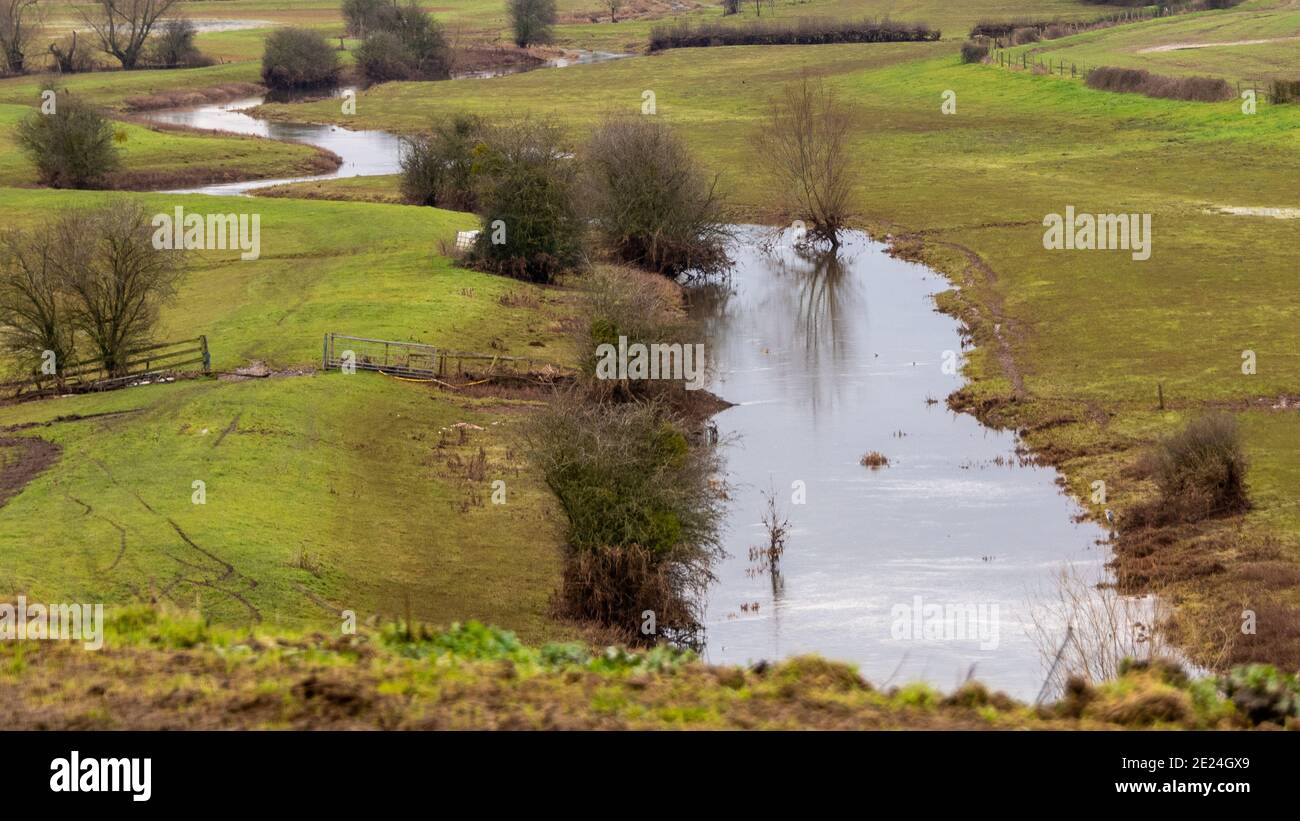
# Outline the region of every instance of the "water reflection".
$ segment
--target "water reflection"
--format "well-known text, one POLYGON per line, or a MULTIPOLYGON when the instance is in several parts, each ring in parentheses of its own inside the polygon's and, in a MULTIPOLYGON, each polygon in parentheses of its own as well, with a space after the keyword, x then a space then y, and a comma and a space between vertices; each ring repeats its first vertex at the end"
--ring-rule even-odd
POLYGON ((738 404, 715 417, 728 448, 727 467, 733 490, 724 545, 731 556, 716 569, 720 581, 709 590, 707 654, 710 661, 736 663, 810 652, 856 662, 872 681, 925 679, 949 689, 975 666, 977 675, 994 686, 1032 700, 1045 677, 1040 652, 1026 628, 1032 621, 1031 593, 1048 585, 1064 565, 1101 578, 1105 551, 1094 544, 1104 534, 1095 526, 1071 521, 1078 508, 1055 486, 1056 471, 1020 464, 1014 437, 925 401, 958 389, 962 377, 942 372, 943 353, 961 349, 957 323, 934 310, 932 294, 948 285, 929 269, 890 258, 862 235, 851 235, 837 256, 817 255, 766 242, 759 230, 747 230, 734 243, 736 265, 727 281, 692 298, 692 310, 708 328, 715 393, 738 404), (774 591, 771 578, 748 574, 750 548, 767 544, 764 491, 771 486, 792 526, 780 565, 780 588, 774 591), (925 616, 936 606, 975 618, 932 626, 925 616), (874 472, 858 463, 867 450, 880 450, 892 463, 874 472))

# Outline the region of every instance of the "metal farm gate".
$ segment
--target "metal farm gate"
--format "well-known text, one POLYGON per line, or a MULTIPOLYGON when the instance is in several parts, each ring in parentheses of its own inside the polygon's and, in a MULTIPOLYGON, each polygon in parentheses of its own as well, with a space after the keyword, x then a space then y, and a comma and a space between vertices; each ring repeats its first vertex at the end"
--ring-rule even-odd
POLYGON ((419 343, 375 339, 332 333, 324 334, 322 364, 324 370, 341 369, 350 365, 359 370, 376 371, 396 376, 423 379, 439 379, 469 375, 526 375, 540 369, 555 369, 550 363, 527 358, 457 351, 419 343))

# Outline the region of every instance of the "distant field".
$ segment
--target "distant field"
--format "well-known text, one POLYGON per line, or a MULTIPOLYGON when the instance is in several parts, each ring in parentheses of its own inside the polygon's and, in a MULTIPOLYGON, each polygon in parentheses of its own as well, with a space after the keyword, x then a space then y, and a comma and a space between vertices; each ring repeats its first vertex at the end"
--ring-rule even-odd
POLYGON ((1250 10, 1249 6, 1222 12, 1170 17, 1133 25, 1093 31, 1058 40, 1046 41, 1021 49, 1045 59, 1090 66, 1105 65, 1146 69, 1158 73, 1177 75, 1210 75, 1236 80, 1287 78, 1300 79, 1300 6, 1289 4, 1273 10, 1250 10))

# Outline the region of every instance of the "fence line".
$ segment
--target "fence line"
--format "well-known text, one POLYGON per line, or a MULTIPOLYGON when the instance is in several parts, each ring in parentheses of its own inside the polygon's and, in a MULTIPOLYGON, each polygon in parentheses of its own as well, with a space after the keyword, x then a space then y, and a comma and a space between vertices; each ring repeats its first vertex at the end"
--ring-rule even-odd
POLYGON ((109 372, 100 360, 83 360, 67 364, 58 375, 38 374, 0 384, 0 391, 14 390, 10 398, 22 396, 29 398, 60 392, 82 392, 106 390, 121 386, 133 380, 176 370, 189 365, 201 364, 203 373, 210 373, 210 353, 205 334, 196 338, 152 344, 133 349, 126 354, 126 362, 113 372, 109 372), (24 389, 29 386, 34 389, 24 395, 24 389))
POLYGON ((486 353, 460 351, 419 343, 369 338, 329 332, 324 335, 322 353, 322 369, 327 370, 351 368, 380 372, 396 376, 421 379, 443 379, 448 377, 485 374, 522 376, 541 370, 561 370, 552 363, 527 357, 517 357, 486 353), (473 369, 467 371, 466 362, 473 369))

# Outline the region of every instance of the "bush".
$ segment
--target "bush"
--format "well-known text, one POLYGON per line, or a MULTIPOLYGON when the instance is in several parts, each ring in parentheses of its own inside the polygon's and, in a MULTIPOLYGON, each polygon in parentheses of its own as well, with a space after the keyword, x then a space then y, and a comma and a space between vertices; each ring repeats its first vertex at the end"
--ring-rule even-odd
POLYGON ((194 42, 198 30, 188 18, 172 18, 165 21, 150 39, 146 51, 146 61, 151 65, 168 68, 183 67, 198 67, 212 64, 212 60, 202 55, 194 42))
POLYGON ((583 200, 597 232, 612 255, 620 261, 673 277, 687 270, 705 274, 721 270, 729 264, 725 246, 729 234, 720 200, 716 194, 716 177, 710 178, 690 153, 685 143, 658 119, 649 117, 611 119, 597 129, 583 152, 583 200))
POLYGON ((630 640, 645 643, 656 638, 639 633, 643 610, 654 610, 659 630, 684 639, 699 629, 700 594, 712 577, 709 567, 721 554, 717 531, 722 509, 719 493, 709 483, 719 464, 713 447, 688 442, 683 423, 659 402, 593 403, 565 396, 538 415, 529 429, 529 452, 568 518, 568 557, 558 603, 564 613, 626 632, 630 640))
POLYGON ((354 54, 358 65, 367 82, 376 83, 397 80, 426 80, 445 79, 449 77, 452 63, 452 53, 440 24, 412 1, 408 6, 391 5, 388 11, 378 17, 376 23, 377 29, 371 32, 354 54))
POLYGON ((1300 80, 1274 80, 1272 84, 1272 101, 1276 104, 1295 103, 1300 101, 1300 80))
MULTIPOLYGON (((702 339, 701 329, 685 313, 679 286, 656 275, 630 269, 600 266, 582 279, 574 345, 578 355, 580 383, 590 396, 602 399, 664 398, 671 403, 683 401, 689 374, 682 379, 620 379, 600 378, 597 369, 602 345, 618 346, 620 336, 630 345, 658 343, 687 346, 702 339)), ((703 370, 705 362, 692 362, 703 370)), ((702 385, 704 374, 701 370, 699 380, 702 385)))
POLYGON ((1206 77, 1174 77, 1152 74, 1145 70, 1110 67, 1097 67, 1088 71, 1085 81, 1089 87, 1099 90, 1126 93, 1139 93, 1149 97, 1190 101, 1216 102, 1235 98, 1235 90, 1225 79, 1206 77))
POLYGON ((483 229, 469 255, 469 261, 481 269, 530 281, 548 283, 559 273, 581 263, 584 225, 575 202, 577 167, 557 127, 551 123, 527 120, 484 129, 482 142, 476 147, 475 188, 483 229))
POLYGON ((556 20, 556 0, 507 0, 507 15, 516 45, 522 48, 535 44, 544 44, 552 41, 552 28, 556 20))
POLYGON ((18 144, 36 167, 39 180, 44 184, 59 188, 91 188, 101 185, 105 176, 120 165, 119 151, 114 141, 114 127, 97 110, 74 99, 63 97, 56 100, 55 112, 48 114, 32 113, 18 125, 18 144))
POLYGON ((1249 507, 1245 479, 1247 464, 1236 419, 1228 414, 1211 414, 1193 420, 1181 431, 1162 440, 1155 449, 1152 467, 1164 511, 1185 521, 1193 521, 1210 516, 1239 512, 1249 507))
POLYGON ((741 0, 722 0, 722 8, 724 16, 734 15, 740 12, 741 0))
POLYGON ((462 114, 438 121, 429 134, 404 138, 402 142, 401 163, 401 190, 404 198, 411 203, 473 212, 476 206, 473 184, 474 149, 478 142, 481 124, 476 116, 462 114))
POLYGON ((1034 27, 1021 27, 1014 29, 1011 33, 1011 41, 1012 45, 1019 45, 1038 42, 1042 39, 1038 28, 1034 27))
POLYGON ((341 10, 345 21, 345 28, 347 35, 357 38, 363 38, 375 31, 385 28, 384 22, 390 19, 396 6, 393 0, 344 0, 341 10))
POLYGON ((989 44, 985 42, 968 41, 962 44, 961 53, 961 59, 963 64, 980 63, 986 59, 990 50, 989 44))
POLYGON ((705 21, 694 25, 684 18, 672 24, 656 25, 651 29, 649 51, 675 48, 741 45, 761 45, 908 42, 939 40, 940 32, 922 24, 894 23, 890 21, 864 20, 857 22, 839 22, 817 18, 803 18, 793 23, 755 20, 741 25, 733 25, 717 21, 705 21))
POLYGON ((279 89, 305 88, 329 85, 337 82, 340 69, 338 53, 317 30, 298 28, 283 28, 274 30, 267 38, 262 62, 262 80, 268 87, 279 89))

